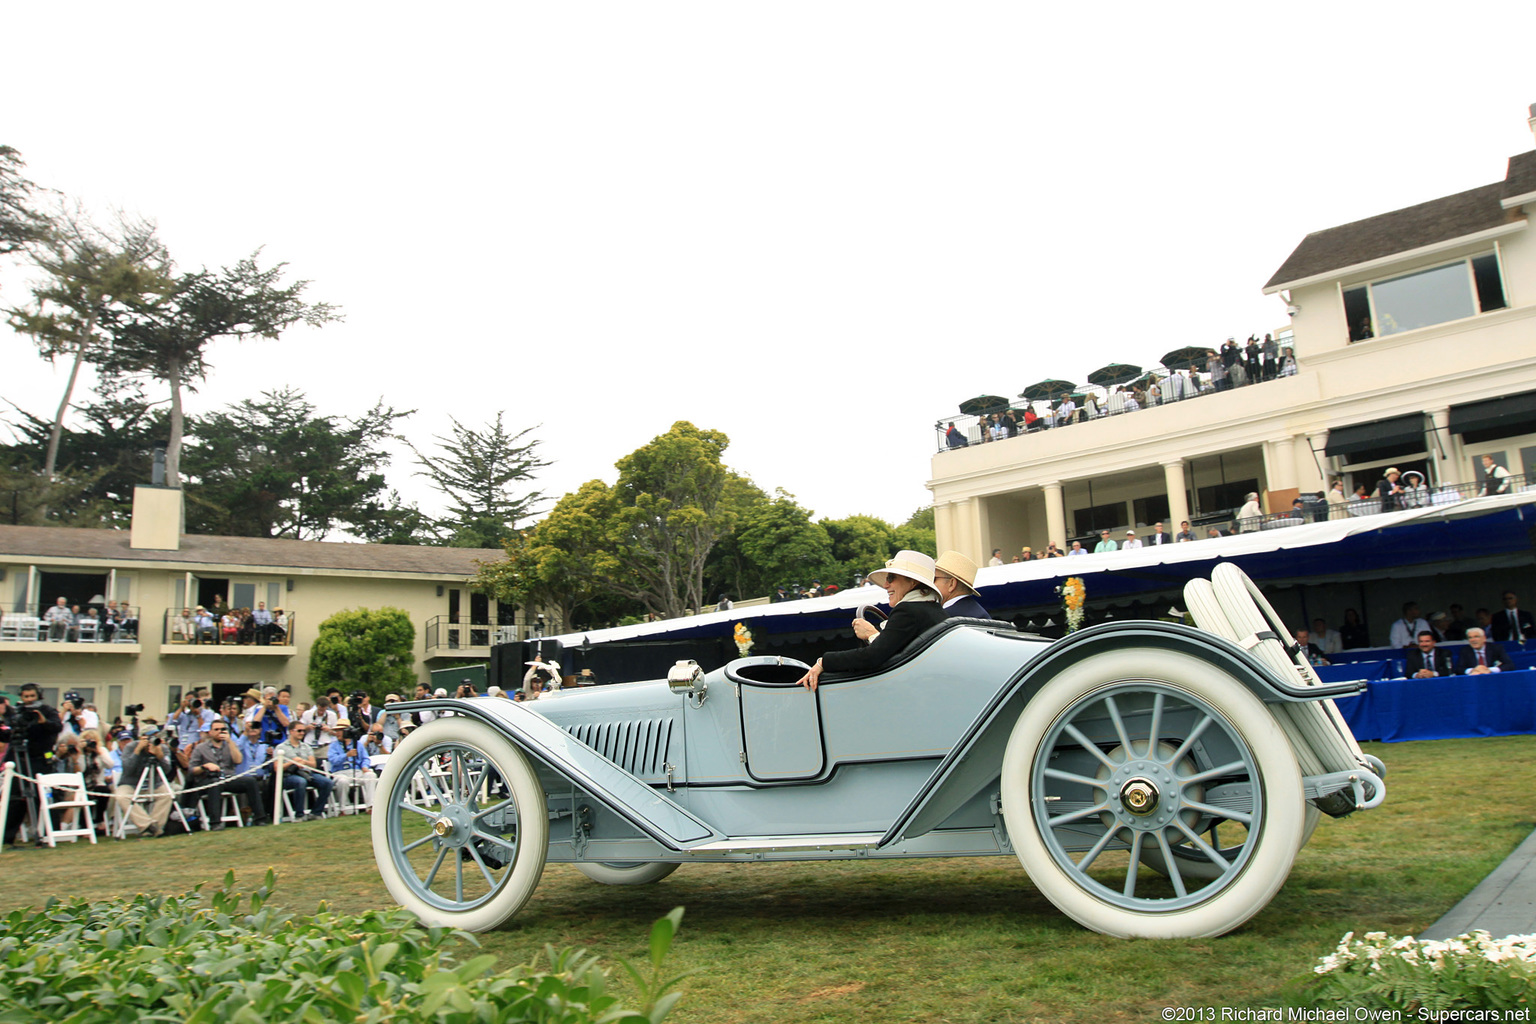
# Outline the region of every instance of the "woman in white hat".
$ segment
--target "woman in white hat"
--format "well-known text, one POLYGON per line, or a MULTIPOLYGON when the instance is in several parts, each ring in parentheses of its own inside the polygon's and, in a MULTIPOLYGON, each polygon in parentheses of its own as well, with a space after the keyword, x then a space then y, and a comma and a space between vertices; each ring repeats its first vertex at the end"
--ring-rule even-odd
POLYGON ((879 668, 900 654, 914 638, 946 618, 934 580, 935 563, 933 558, 920 552, 902 549, 880 569, 870 573, 867 580, 886 588, 892 613, 883 631, 870 644, 851 650, 832 651, 824 654, 798 682, 814 692, 824 669, 836 672, 865 671, 879 668))

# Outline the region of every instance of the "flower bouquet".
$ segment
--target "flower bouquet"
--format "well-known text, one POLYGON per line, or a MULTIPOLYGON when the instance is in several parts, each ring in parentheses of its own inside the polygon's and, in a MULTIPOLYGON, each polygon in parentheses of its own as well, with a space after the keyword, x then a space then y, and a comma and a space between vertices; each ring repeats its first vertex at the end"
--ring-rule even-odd
POLYGON ((733 640, 741 657, 747 657, 753 645, 753 636, 743 623, 739 622, 734 626, 733 640))
POLYGON ((1078 577, 1069 577, 1056 591, 1062 598, 1065 621, 1068 634, 1082 628, 1084 616, 1084 604, 1086 596, 1086 589, 1083 580, 1078 577))

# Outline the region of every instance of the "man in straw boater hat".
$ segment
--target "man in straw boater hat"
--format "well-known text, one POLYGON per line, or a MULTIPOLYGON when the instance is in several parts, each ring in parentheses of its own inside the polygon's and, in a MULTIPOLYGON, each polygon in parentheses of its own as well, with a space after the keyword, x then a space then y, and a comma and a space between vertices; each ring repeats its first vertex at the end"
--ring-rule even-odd
POLYGON ((935 584, 935 561, 929 556, 918 551, 901 550, 884 567, 868 574, 867 581, 885 587, 892 611, 886 626, 872 642, 853 650, 839 650, 825 653, 797 683, 814 691, 824 670, 837 672, 874 670, 881 667, 901 653, 909 643, 928 628, 944 620, 945 616, 935 584))
POLYGON ((977 567, 974 562, 959 552, 951 550, 940 555, 935 564, 935 585, 942 599, 942 606, 948 617, 969 617, 989 619, 990 615, 978 599, 979 595, 974 586, 977 567))

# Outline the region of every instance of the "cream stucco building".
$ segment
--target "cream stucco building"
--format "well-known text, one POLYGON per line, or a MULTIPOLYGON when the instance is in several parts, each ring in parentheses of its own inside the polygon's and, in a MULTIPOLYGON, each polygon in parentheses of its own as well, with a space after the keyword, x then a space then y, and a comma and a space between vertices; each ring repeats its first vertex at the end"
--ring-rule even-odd
POLYGON ((488 659, 494 642, 523 638, 526 628, 511 610, 469 590, 466 582, 481 562, 502 558, 502 551, 192 535, 180 533, 182 491, 161 486, 136 489, 132 531, 0 525, 0 688, 13 693, 24 683, 38 683, 51 703, 74 688, 110 720, 129 704, 146 704, 146 714, 159 715, 191 686, 210 686, 217 697, 261 684, 290 685, 299 699, 308 698, 308 654, 319 624, 337 610, 394 606, 408 612, 416 629, 416 671, 424 683, 432 669, 488 659), (281 608, 290 616, 287 642, 264 644, 185 643, 170 621, 186 606, 211 605, 216 594, 234 606, 281 608), (60 595, 83 607, 95 598, 116 600, 137 610, 139 630, 134 640, 54 642, 36 638, 36 621, 60 595))
POLYGON ((1536 149, 1511 157, 1503 181, 1307 235, 1263 289, 1286 300, 1298 372, 1293 376, 979 445, 939 451, 931 464, 938 547, 962 550, 981 563, 998 547, 1007 558, 1027 544, 1037 550, 1110 527, 1119 540, 1129 527, 1145 535, 1158 519, 1175 532, 1182 520, 1227 518, 1249 488, 1259 492, 1267 512, 1285 509, 1299 492, 1322 492, 1334 478, 1374 487, 1387 465, 1423 470, 1432 485, 1482 480, 1481 454, 1490 454, 1513 474, 1536 474, 1536 240, 1528 223, 1536 208, 1536 149))

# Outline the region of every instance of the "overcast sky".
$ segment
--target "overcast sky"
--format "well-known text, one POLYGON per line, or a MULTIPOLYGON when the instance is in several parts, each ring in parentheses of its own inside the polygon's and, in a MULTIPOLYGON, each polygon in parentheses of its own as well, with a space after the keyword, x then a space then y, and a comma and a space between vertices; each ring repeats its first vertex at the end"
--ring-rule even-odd
MULTIPOLYGON (((20 149, 32 180, 78 198, 102 216, 119 207, 156 220, 181 268, 225 265, 258 248, 312 283, 310 296, 343 306, 347 321, 265 342, 215 344, 212 376, 189 406, 196 413, 292 384, 328 414, 361 414, 378 398, 418 412, 404 426, 416 443, 506 410, 509 424, 535 427, 551 465, 538 483, 554 496, 614 473, 613 462, 682 418, 730 435, 726 461, 769 491, 782 486, 822 517, 868 512, 899 522, 926 502, 935 421, 978 392, 1011 396, 1047 375, 1077 380, 1110 360, 1150 365, 1167 349, 1273 330, 1286 322, 1282 304, 1260 289, 1305 233, 1500 180, 1508 157, 1533 147, 1526 106, 1536 100, 1536 64, 1523 46, 1529 2, 1429 8, 1392 4, 1047 5, 1030 3, 706 3, 460 4, 11 4, 0 142, 20 149)), ((43 416, 57 403, 65 375, 39 359, 30 340, 0 327, 0 397, 43 416)), ((402 458, 389 474, 410 498, 436 503, 402 458)), ((26 301, 26 274, 1 278, 0 304, 26 301)))

